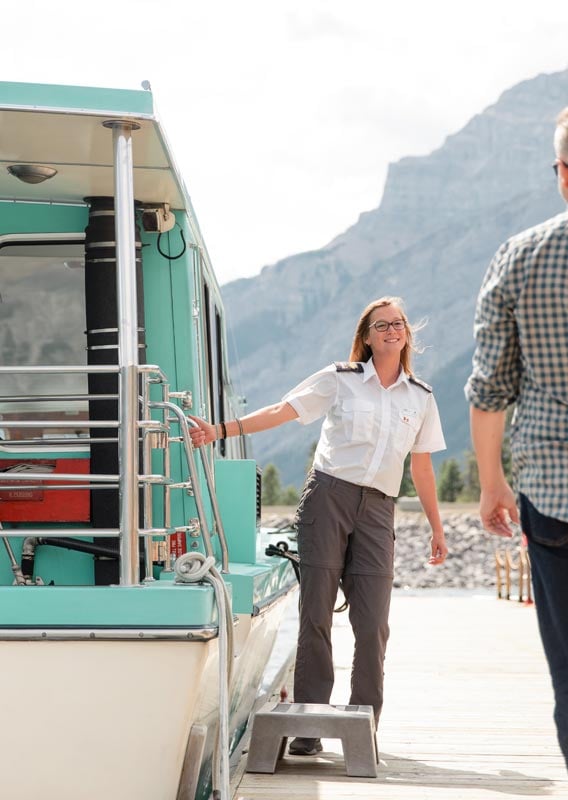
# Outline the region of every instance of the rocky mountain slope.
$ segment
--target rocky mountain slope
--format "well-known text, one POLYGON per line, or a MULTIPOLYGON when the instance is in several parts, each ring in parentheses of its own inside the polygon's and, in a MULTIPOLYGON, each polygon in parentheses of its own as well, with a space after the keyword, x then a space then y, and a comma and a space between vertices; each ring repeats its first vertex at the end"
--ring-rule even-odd
MULTIPOLYGON (((246 394, 249 410, 276 401, 299 380, 334 360, 347 359, 354 327, 364 305, 383 294, 403 296, 410 321, 429 320, 419 337, 426 350, 415 361, 416 372, 435 386, 449 449, 443 456, 459 455, 470 445, 463 385, 469 372, 473 344, 472 325, 475 300, 487 264, 500 243, 512 234, 564 210, 550 166, 554 157, 552 138, 555 116, 568 102, 568 70, 527 80, 505 92, 495 104, 473 118, 461 131, 448 137, 440 148, 426 156, 404 158, 390 166, 381 205, 361 215, 357 223, 320 250, 293 255, 263 269, 259 276, 227 283, 223 288, 231 332, 233 374, 240 378, 239 390, 246 394)), ((285 482, 301 483, 311 443, 318 438, 319 423, 306 427, 295 424, 254 436, 254 453, 261 464, 276 462, 285 482)))

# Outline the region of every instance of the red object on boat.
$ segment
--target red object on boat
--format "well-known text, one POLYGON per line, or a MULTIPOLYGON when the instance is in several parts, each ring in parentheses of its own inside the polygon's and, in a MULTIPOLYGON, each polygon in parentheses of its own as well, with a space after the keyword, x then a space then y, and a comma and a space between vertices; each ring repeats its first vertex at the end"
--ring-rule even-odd
MULTIPOLYGON (((90 460, 85 458, 79 459, 52 459, 0 460, 0 472, 12 472, 21 477, 17 480, 1 482, 1 486, 9 488, 0 492, 0 522, 88 522, 90 517, 89 489, 61 489, 49 490, 42 488, 25 489, 25 485, 42 486, 57 485, 62 482, 49 480, 49 476, 57 474, 89 474, 90 460), (25 481, 26 472, 45 472, 46 479, 25 481)), ((74 482, 66 480, 66 486, 74 482)))

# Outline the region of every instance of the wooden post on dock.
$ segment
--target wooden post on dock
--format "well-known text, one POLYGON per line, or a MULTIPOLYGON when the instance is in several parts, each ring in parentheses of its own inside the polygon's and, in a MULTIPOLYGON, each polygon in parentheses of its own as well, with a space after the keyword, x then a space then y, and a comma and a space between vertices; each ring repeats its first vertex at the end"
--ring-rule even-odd
POLYGON ((518 559, 514 559, 513 552, 507 548, 503 550, 495 548, 496 583, 497 599, 511 599, 511 590, 512 578, 511 573, 518 573, 518 602, 532 603, 532 595, 530 561, 526 547, 521 545, 518 552, 518 559))

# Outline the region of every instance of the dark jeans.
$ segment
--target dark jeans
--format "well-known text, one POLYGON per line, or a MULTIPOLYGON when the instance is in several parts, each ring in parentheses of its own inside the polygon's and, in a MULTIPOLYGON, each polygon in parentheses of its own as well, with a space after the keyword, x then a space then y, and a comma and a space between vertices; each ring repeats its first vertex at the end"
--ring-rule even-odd
POLYGON ((520 504, 522 528, 528 539, 534 595, 541 637, 549 665, 555 697, 555 709, 554 716, 560 746, 568 767, 568 522, 542 515, 525 496, 520 495, 520 504))

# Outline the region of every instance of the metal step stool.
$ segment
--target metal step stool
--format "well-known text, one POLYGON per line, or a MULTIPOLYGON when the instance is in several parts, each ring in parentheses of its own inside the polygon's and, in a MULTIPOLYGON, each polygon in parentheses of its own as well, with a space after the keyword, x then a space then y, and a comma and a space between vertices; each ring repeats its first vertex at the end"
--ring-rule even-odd
POLYGON ((354 777, 377 777, 378 754, 375 735, 375 725, 373 707, 365 705, 343 705, 267 703, 254 715, 246 772, 274 773, 278 760, 283 757, 288 737, 327 738, 341 738, 347 775, 354 777))

